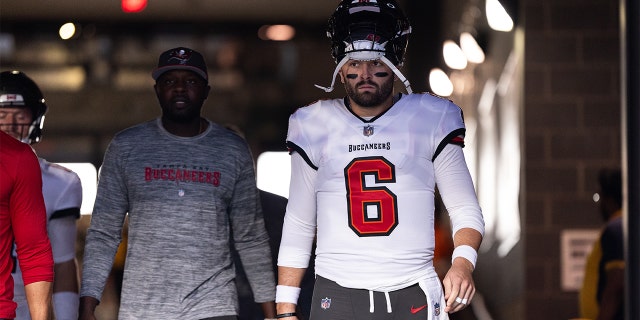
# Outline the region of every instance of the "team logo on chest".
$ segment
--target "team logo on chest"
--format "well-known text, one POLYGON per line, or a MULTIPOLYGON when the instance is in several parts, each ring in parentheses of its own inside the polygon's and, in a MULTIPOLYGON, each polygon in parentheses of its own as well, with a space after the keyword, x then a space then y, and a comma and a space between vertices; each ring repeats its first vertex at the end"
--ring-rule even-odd
POLYGON ((370 125, 367 125, 363 127, 363 135, 366 136, 370 136, 374 134, 374 127, 370 125))

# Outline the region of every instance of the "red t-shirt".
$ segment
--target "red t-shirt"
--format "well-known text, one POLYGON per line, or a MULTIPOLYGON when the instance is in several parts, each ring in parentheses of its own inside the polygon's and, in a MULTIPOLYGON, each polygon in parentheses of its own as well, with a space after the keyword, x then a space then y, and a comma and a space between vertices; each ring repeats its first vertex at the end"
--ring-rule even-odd
POLYGON ((25 285, 35 282, 43 281, 52 282, 54 274, 52 252, 46 229, 46 215, 42 191, 42 180, 39 164, 36 156, 31 147, 0 131, 0 318, 14 318, 16 305, 13 301, 13 282, 11 274, 14 262, 11 256, 12 243, 15 239, 18 255, 25 285))

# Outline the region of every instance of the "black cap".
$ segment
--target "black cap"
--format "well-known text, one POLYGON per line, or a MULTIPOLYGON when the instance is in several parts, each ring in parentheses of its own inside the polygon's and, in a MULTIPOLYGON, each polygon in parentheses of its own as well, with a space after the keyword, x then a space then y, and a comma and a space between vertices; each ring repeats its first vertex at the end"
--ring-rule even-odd
POLYGON ((208 81, 208 76, 206 64, 202 55, 198 51, 183 47, 178 47, 165 51, 160 55, 157 68, 153 70, 152 75, 153 79, 156 80, 165 72, 173 70, 189 70, 194 72, 201 76, 204 79, 208 81))

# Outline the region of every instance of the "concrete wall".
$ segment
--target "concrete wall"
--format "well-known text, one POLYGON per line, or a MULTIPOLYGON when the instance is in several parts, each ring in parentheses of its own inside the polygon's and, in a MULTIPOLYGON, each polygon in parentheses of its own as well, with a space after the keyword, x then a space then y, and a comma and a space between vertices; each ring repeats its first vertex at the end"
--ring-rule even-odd
POLYGON ((526 297, 526 319, 566 319, 578 316, 577 293, 563 291, 561 287, 560 236, 563 229, 598 228, 601 222, 591 195, 597 190, 596 173, 602 166, 612 166, 621 164, 620 93, 620 63, 618 9, 618 1, 523 0, 521 4, 522 21, 526 35, 525 46, 524 130, 525 144, 524 160, 525 192, 523 207, 526 211, 525 233, 526 297))

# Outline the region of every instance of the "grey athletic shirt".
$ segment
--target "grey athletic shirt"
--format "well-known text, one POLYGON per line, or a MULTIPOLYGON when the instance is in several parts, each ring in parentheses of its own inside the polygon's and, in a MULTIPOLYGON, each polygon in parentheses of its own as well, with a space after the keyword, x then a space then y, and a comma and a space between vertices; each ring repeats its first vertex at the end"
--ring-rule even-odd
POLYGON ((119 319, 193 319, 236 314, 237 296, 234 282, 235 272, 230 253, 230 238, 231 234, 244 266, 257 303, 275 300, 275 284, 270 252, 268 235, 265 230, 255 178, 253 158, 245 141, 229 130, 211 122, 206 132, 194 137, 179 137, 170 134, 162 128, 160 118, 127 129, 117 134, 108 147, 101 167, 97 195, 84 251, 81 296, 90 296, 100 299, 121 238, 121 230, 125 216, 129 214, 128 246, 119 314, 119 319))

